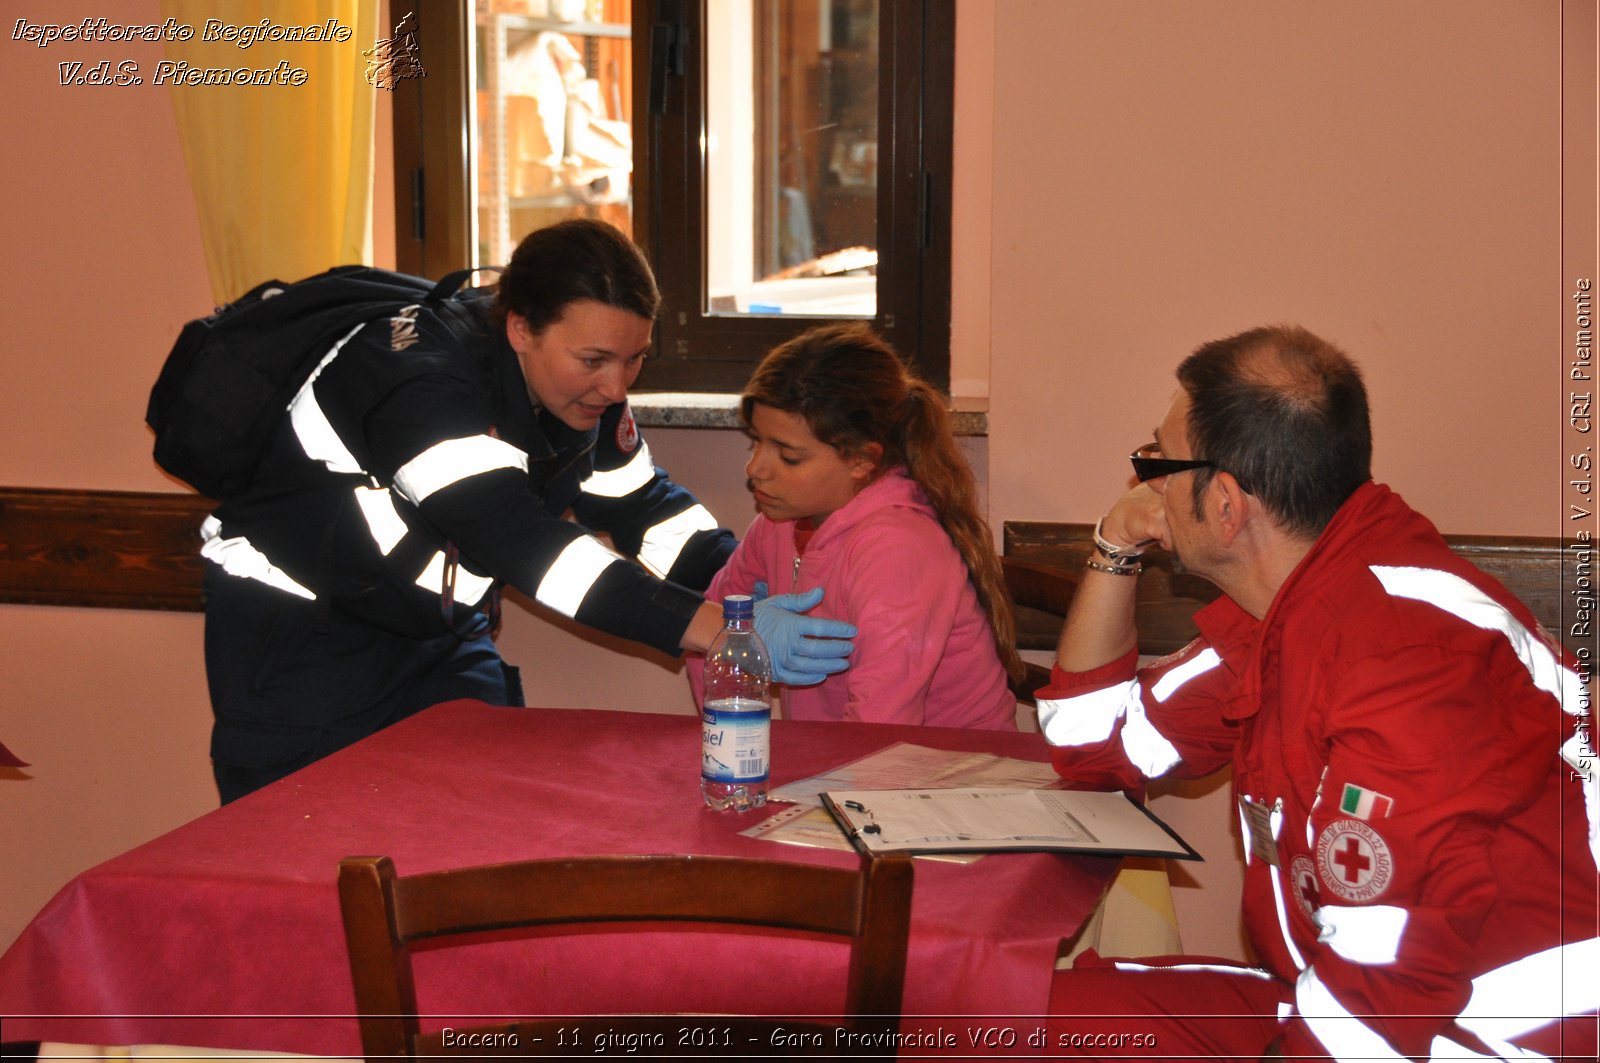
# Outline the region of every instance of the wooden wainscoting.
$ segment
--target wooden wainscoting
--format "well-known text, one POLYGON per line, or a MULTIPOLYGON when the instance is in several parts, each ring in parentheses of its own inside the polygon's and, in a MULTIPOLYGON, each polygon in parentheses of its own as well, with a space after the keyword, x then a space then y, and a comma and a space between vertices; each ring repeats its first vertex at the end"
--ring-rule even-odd
MULTIPOLYGON (((216 502, 191 493, 68 490, 0 487, 0 603, 197 611, 203 609, 199 527, 216 502)), ((1034 583, 1039 608, 1019 607, 1019 644, 1026 649, 1054 649, 1064 611, 1091 547, 1091 524, 1009 521, 1004 524, 1004 553, 1013 583, 1034 583)), ((1578 585, 1580 554, 1553 538, 1448 536, 1452 549, 1501 581, 1573 649, 1588 639, 1573 636, 1571 590, 1578 585)), ((1153 555, 1139 581, 1138 621, 1142 652, 1161 655, 1178 649, 1194 636, 1193 613, 1219 593, 1210 583, 1191 575, 1173 572, 1165 555, 1153 555)))
MULTIPOLYGON (((1445 536, 1454 551, 1503 583, 1532 610, 1541 623, 1575 652, 1584 643, 1592 653, 1593 639, 1572 633, 1575 608, 1570 592, 1579 585, 1579 551, 1564 548, 1557 538, 1474 536, 1445 536)), ((1159 655, 1175 651, 1195 636, 1193 612, 1219 595, 1215 586, 1196 576, 1172 571, 1168 556, 1158 551, 1145 562, 1146 572, 1139 578, 1137 616, 1141 653, 1159 655)), ((1004 525, 1003 557, 1054 571, 1074 584, 1092 548, 1092 524, 1008 521, 1004 525)), ((1026 649, 1054 649, 1062 621, 1053 601, 1042 609, 1019 606, 1019 645, 1026 649)), ((1052 592, 1057 599, 1063 596, 1059 587, 1052 592)))
POLYGON ((216 502, 193 494, 41 489, 0 487, 0 603, 194 611, 203 609, 199 527, 216 502))

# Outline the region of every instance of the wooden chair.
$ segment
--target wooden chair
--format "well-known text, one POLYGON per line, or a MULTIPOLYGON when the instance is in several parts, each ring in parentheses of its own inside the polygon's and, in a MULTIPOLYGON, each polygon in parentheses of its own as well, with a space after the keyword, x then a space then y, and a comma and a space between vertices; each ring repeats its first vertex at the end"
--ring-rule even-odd
MULTIPOLYGON (((413 949, 480 932, 561 924, 611 924, 634 921, 734 924, 822 933, 850 944, 845 1013, 837 1025, 748 1017, 717 1018, 716 1025, 766 1046, 774 1028, 820 1034, 815 1054, 872 1055, 858 1047, 835 1049, 837 1028, 858 1034, 877 1034, 898 1029, 909 931, 912 868, 909 857, 862 857, 858 871, 804 864, 702 856, 621 856, 528 861, 399 877, 388 857, 349 857, 340 863, 339 888, 364 1050, 368 1059, 451 1054, 440 1033, 421 1033, 411 959, 413 949)), ((555 1032, 573 1025, 569 1016, 454 1030, 485 1035, 467 1053, 508 1053, 519 1055, 561 1054, 555 1032)), ((625 1034, 667 1034, 667 1044, 647 1054, 705 1054, 704 1045, 677 1048, 675 1034, 684 1023, 659 1016, 606 1016, 606 1029, 625 1034)))
MULTIPOLYGON (((1002 555, 1001 562, 1006 585, 1016 607, 1019 649, 1054 649, 1068 608, 1079 583, 1078 572, 1057 566, 1002 555)), ((1027 661, 1027 673, 1021 681, 1012 683, 1012 691, 1020 702, 1030 705, 1036 704, 1036 691, 1050 679, 1050 667, 1027 661)))

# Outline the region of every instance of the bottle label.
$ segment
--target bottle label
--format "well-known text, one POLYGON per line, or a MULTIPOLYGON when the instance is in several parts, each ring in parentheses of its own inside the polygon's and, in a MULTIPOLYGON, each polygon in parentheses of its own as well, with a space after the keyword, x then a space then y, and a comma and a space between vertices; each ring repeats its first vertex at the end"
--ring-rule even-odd
POLYGON ((764 781, 768 778, 769 765, 771 709, 769 705, 755 701, 731 700, 707 703, 702 710, 702 776, 710 782, 745 784, 764 781))

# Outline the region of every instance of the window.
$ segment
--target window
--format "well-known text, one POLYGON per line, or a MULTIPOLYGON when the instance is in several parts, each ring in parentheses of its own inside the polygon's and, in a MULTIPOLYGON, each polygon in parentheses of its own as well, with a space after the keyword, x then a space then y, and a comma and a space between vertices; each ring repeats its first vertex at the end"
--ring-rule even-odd
POLYGON ((502 259, 520 234, 574 212, 604 218, 631 230, 652 260, 665 297, 655 356, 639 383, 641 388, 737 392, 767 349, 819 320, 869 320, 934 383, 948 387, 950 158, 955 6, 947 0, 631 0, 472 0, 421 5, 419 35, 426 78, 409 81, 395 93, 400 268, 438 275, 472 257, 502 259), (568 85, 564 127, 559 106, 546 106, 545 127, 589 135, 577 158, 536 163, 551 138, 540 131, 536 84, 568 85), (617 164, 617 150, 631 146, 632 175, 617 164), (463 115, 473 115, 471 146, 459 136, 463 115))

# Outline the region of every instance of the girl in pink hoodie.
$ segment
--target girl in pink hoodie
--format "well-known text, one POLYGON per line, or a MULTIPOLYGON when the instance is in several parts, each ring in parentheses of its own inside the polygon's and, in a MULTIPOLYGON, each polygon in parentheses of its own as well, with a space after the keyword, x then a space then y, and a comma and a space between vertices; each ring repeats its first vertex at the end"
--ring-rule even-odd
MULTIPOLYGON (((746 471, 759 513, 738 548, 706 592, 709 599, 755 591, 759 581, 774 595, 825 588, 825 597, 810 614, 849 621, 858 631, 849 669, 812 686, 783 688, 782 705, 786 718, 1015 729, 1016 701, 1006 677, 1020 674, 1012 608, 987 527, 977 513, 975 483, 950 431, 942 395, 907 371, 894 351, 864 325, 818 327, 777 347, 760 364, 741 398, 741 412, 752 447, 746 471)), ((701 691, 699 660, 689 668, 697 699, 701 691)))

